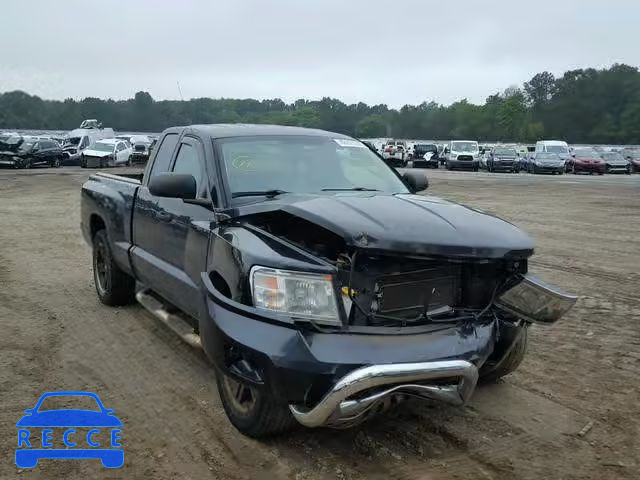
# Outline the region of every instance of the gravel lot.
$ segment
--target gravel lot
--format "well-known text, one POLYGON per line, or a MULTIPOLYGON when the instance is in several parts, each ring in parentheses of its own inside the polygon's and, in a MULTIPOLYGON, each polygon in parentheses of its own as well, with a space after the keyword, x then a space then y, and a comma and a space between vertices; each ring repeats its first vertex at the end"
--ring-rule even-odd
POLYGON ((360 479, 638 479, 640 473, 640 176, 545 176, 427 171, 431 184, 429 192, 497 214, 526 229, 539 244, 530 268, 542 277, 582 296, 576 308, 555 327, 532 327, 529 353, 521 368, 498 385, 479 388, 470 406, 462 409, 410 401, 390 415, 350 431, 303 430, 261 443, 240 436, 227 422, 215 390, 213 373, 202 353, 191 349, 137 306, 111 310, 98 302, 92 281, 90 253, 79 232, 79 189, 89 172, 74 167, 54 170, 0 171, 0 424, 4 425, 0 441, 0 478, 93 478, 360 479), (42 393, 53 390, 86 390, 96 392, 124 423, 122 436, 126 464, 119 470, 105 470, 98 460, 42 460, 34 470, 18 470, 13 462, 17 421, 42 393))

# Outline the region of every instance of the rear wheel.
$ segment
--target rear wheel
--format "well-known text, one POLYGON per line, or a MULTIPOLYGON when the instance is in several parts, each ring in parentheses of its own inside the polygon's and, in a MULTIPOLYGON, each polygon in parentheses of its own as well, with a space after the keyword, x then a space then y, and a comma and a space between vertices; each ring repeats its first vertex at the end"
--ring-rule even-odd
POLYGON ((295 421, 286 404, 278 401, 266 393, 264 388, 259 388, 220 371, 216 371, 216 377, 217 387, 224 410, 231 423, 243 434, 255 438, 263 437, 283 432, 290 429, 295 425, 295 421))
POLYGON ((127 305, 133 302, 135 290, 135 280, 130 276, 120 269, 113 259, 108 240, 106 230, 102 229, 95 233, 93 240, 93 269, 94 279, 97 295, 102 303, 111 306, 127 305))

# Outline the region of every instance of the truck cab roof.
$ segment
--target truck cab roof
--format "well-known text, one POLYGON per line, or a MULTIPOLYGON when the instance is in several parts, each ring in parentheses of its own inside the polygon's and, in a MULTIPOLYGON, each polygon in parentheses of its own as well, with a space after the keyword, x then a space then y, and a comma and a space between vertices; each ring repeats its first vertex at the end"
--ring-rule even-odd
POLYGON ((261 124, 207 124, 203 125, 195 125, 169 128, 163 133, 181 133, 186 130, 201 136, 207 136, 213 139, 220 138, 255 136, 320 136, 325 137, 350 139, 352 138, 342 134, 317 129, 289 126, 269 125, 261 124))

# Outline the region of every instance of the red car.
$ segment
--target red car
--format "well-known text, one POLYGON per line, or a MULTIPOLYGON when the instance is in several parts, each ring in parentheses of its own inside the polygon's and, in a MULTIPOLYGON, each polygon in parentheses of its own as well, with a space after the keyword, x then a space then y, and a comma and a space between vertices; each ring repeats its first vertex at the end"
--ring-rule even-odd
POLYGON ((636 148, 625 148, 620 152, 624 158, 630 162, 631 173, 640 173, 640 149, 636 148))
POLYGON ((590 148, 586 148, 582 149, 576 149, 573 155, 573 159, 571 161, 571 169, 572 173, 576 174, 580 172, 598 173, 600 175, 604 174, 606 170, 606 165, 597 151, 590 148))

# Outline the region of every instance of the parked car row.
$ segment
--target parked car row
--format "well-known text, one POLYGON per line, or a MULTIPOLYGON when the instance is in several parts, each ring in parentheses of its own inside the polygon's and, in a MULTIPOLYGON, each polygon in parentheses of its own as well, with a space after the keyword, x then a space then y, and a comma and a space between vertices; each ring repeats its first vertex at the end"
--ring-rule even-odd
POLYGON ((60 167, 64 156, 63 150, 58 142, 51 139, 36 137, 29 137, 17 135, 11 135, 7 136, 0 136, 0 166, 19 168, 31 168, 39 166, 60 167))
POLYGON ((84 168, 99 168, 146 163, 152 150, 155 140, 145 135, 122 135, 116 136, 112 128, 103 128, 99 121, 92 119, 83 121, 79 128, 71 131, 65 136, 51 135, 24 135, 14 132, 0 133, 0 165, 15 168, 29 168, 41 166, 59 167, 64 166, 80 166, 84 168))

